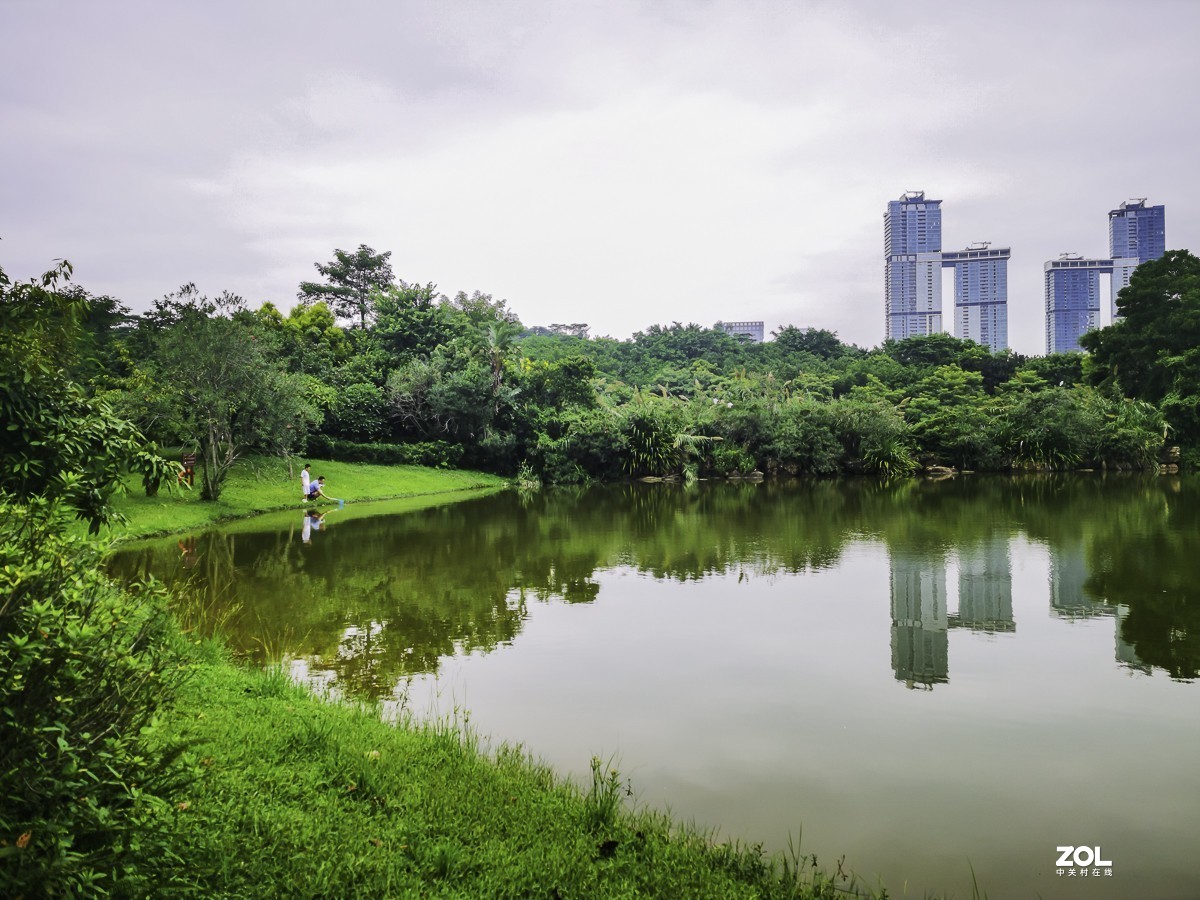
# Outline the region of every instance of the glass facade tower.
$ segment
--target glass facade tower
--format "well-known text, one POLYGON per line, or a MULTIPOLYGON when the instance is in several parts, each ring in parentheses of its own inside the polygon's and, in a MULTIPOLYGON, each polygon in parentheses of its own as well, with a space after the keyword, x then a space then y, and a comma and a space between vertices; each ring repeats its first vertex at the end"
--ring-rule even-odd
POLYGON ((1059 259, 1045 262, 1046 353, 1080 351, 1079 336, 1100 325, 1099 275, 1110 275, 1110 302, 1113 321, 1118 320, 1117 295, 1127 285, 1133 272, 1141 263, 1161 257, 1165 252, 1165 209, 1163 205, 1147 206, 1145 198, 1126 201, 1109 213, 1109 259, 1086 259, 1074 254, 1062 254, 1059 259))
POLYGON ((1046 346, 1047 354, 1080 351, 1079 339, 1080 335, 1099 326, 1100 300, 1099 275, 1112 272, 1112 261, 1107 259, 1086 259, 1074 254, 1064 254, 1058 259, 1045 263, 1046 330, 1046 346))
POLYGON ((924 192, 907 192, 898 200, 889 202, 884 218, 885 292, 885 338, 898 340, 914 336, 942 332, 941 263, 941 200, 926 200, 924 192))
POLYGON ((1007 306, 1007 263, 1011 255, 1010 248, 991 249, 987 241, 967 247, 964 251, 942 253, 942 266, 954 268, 954 290, 955 302, 952 333, 958 338, 972 340, 996 352, 1008 349, 1007 306))
POLYGON ((1143 262, 1160 258, 1165 252, 1165 209, 1163 205, 1147 206, 1145 197, 1124 202, 1116 209, 1109 212, 1109 250, 1113 263, 1111 290, 1111 311, 1114 322, 1120 318, 1117 308, 1117 296, 1120 290, 1127 285, 1134 269, 1143 262))

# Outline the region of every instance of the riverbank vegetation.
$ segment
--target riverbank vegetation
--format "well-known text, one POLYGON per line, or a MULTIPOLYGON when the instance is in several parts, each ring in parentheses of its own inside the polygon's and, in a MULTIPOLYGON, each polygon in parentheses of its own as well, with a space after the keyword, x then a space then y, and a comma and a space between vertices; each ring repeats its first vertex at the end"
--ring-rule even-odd
POLYGON ((171 852, 154 876, 180 896, 451 897, 833 897, 850 879, 825 876, 809 858, 767 859, 757 847, 722 844, 653 812, 630 810, 626 782, 602 760, 594 760, 592 783, 582 787, 567 783, 515 747, 486 748, 462 722, 384 723, 376 707, 321 702, 278 670, 251 672, 226 665, 216 647, 204 646, 160 741, 188 745, 180 764, 190 780, 153 809, 152 827, 168 837, 171 852))
POLYGON ((204 499, 219 500, 234 462, 251 451, 289 458, 299 453, 347 461, 471 468, 529 481, 568 483, 648 476, 689 477, 857 472, 894 477, 932 466, 985 470, 1154 467, 1165 444, 1194 445, 1196 402, 1191 320, 1196 318, 1196 258, 1182 250, 1140 267, 1121 296, 1126 319, 1089 337, 1096 352, 1029 358, 940 334, 884 343, 870 351, 843 343, 833 332, 788 325, 763 344, 697 324, 654 325, 626 340, 590 336, 586 324, 525 326, 503 301, 483 293, 442 295, 435 286, 395 279, 388 254, 361 247, 317 268, 324 281, 301 283, 300 303, 285 314, 268 301, 256 307, 229 293, 210 300, 190 284, 160 299, 144 315, 132 315, 118 299, 66 288, 83 309, 83 348, 67 369, 88 394, 161 445, 190 447, 197 455, 198 488, 204 499))
POLYGON ((592 784, 584 790, 562 781, 514 747, 484 748, 464 723, 384 722, 377 707, 321 701, 278 670, 249 671, 230 664, 219 645, 195 638, 186 595, 170 599, 160 587, 120 588, 101 574, 99 545, 64 535, 64 521, 47 501, 30 497, 28 504, 0 506, 0 660, 7 675, 0 685, 0 888, 5 896, 182 896, 225 897, 556 896, 832 897, 847 879, 825 875, 810 858, 767 859, 758 848, 719 844, 656 813, 627 809, 620 775, 597 760, 592 784))

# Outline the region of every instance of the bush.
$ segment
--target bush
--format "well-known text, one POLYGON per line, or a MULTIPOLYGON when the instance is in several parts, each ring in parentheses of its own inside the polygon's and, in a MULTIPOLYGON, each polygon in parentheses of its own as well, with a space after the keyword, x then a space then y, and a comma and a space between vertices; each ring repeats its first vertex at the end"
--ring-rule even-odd
POLYGON ((436 468, 455 468, 462 464, 464 449, 462 445, 438 441, 431 442, 398 444, 380 443, 360 443, 330 438, 324 435, 313 435, 307 440, 306 453, 311 456, 345 462, 359 462, 383 465, 417 465, 436 468))
POLYGON ((720 442, 714 442, 707 449, 702 470, 705 475, 730 476, 746 475, 756 470, 756 462, 747 449, 739 445, 720 442))
POLYGON ((792 401, 782 407, 775 421, 772 434, 763 446, 763 454, 768 471, 795 474, 828 475, 838 471, 843 446, 838 439, 837 426, 830 403, 792 401))
POLYGON ((389 430, 383 391, 372 383, 354 383, 346 386, 337 393, 329 409, 329 413, 323 426, 324 431, 340 438, 369 441, 385 436, 389 430))
POLYGON ((885 477, 909 475, 918 467, 913 454, 910 429, 897 409, 887 404, 852 398, 837 401, 833 404, 835 417, 841 431, 845 467, 851 471, 863 471, 885 477))
POLYGON ((152 857, 166 845, 143 826, 143 813, 178 784, 177 748, 152 750, 158 711, 172 696, 182 670, 163 593, 149 589, 134 597, 111 582, 99 569, 100 549, 94 544, 64 535, 64 518, 51 503, 39 499, 26 506, 0 500, 0 685, 0 896, 96 894, 120 885, 135 892, 145 889, 135 868, 135 859, 152 857))
POLYGON ((527 451, 527 461, 545 483, 560 484, 584 483, 592 479, 611 481, 623 477, 622 460, 626 454, 626 445, 616 417, 606 408, 582 409, 565 410, 552 424, 540 426, 558 433, 552 434, 540 429, 527 451))

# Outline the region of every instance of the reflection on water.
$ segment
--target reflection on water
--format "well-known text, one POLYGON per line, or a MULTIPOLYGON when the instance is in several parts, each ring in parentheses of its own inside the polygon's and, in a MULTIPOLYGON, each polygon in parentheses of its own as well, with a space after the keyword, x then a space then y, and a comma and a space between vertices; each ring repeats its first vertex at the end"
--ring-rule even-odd
POLYGON ((114 557, 112 569, 124 578, 150 574, 185 585, 207 621, 225 620, 234 647, 255 659, 280 659, 337 688, 425 708, 465 704, 482 733, 523 743, 564 770, 585 772, 591 754, 616 751, 649 802, 670 803, 678 814, 781 849, 803 824, 806 848, 870 865, 885 882, 968 894, 971 867, 992 896, 1067 895, 1052 866, 1055 845, 1097 843, 1114 857, 1116 886, 1087 885, 1090 896, 1189 896, 1195 880, 1184 847, 1200 826, 1193 748, 1200 740, 1196 678, 1200 661, 1200 484, 1188 479, 1038 476, 881 484, 826 481, 623 486, 495 495, 400 515, 376 515, 372 506, 293 516, 261 531, 225 531, 143 545, 114 557))
POLYGON ((624 565, 661 579, 692 581, 733 570, 742 577, 795 574, 837 567, 848 544, 867 539, 885 546, 890 569, 891 651, 894 677, 912 687, 932 687, 951 678, 948 632, 957 627, 994 635, 1015 633, 1011 546, 1020 535, 1047 547, 1049 612, 1070 621, 1100 617, 1115 619, 1116 661, 1144 671, 1157 667, 1182 680, 1196 677, 1200 654, 1198 567, 1192 548, 1197 525, 1192 486, 1164 480, 1040 478, 897 484, 825 482, 683 487, 634 485, 544 493, 530 497, 507 493, 396 517, 337 519, 312 509, 279 531, 235 534, 215 532, 147 545, 115 556, 111 568, 124 578, 151 573, 170 582, 188 583, 226 613, 235 647, 250 655, 273 653, 306 658, 310 667, 323 668, 346 690, 386 694, 405 675, 436 672, 443 658, 511 643, 528 612, 527 601, 592 602, 600 593, 597 572, 624 565), (950 609, 948 566, 955 572, 957 610, 950 609))

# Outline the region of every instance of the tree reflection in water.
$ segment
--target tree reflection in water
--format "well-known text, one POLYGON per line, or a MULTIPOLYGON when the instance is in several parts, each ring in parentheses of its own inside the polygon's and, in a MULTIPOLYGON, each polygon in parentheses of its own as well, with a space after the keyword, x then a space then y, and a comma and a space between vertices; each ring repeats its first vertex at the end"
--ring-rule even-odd
POLYGON ((639 484, 499 494, 398 515, 331 520, 303 541, 305 520, 298 514, 290 527, 255 533, 210 532, 196 537, 151 543, 114 555, 110 568, 121 579, 154 575, 180 587, 197 630, 220 628, 236 650, 257 660, 305 658, 311 668, 332 670, 339 685, 370 695, 386 695, 406 676, 437 671, 440 660, 458 652, 487 652, 516 638, 531 601, 589 603, 598 597, 597 572, 623 566, 655 578, 687 582, 726 572, 755 576, 812 571, 840 564, 848 544, 882 541, 891 559, 892 666, 897 680, 928 688, 949 679, 946 631, 958 627, 1000 635, 1014 632, 1010 549, 1015 535, 1046 546, 1051 558, 1048 594, 1052 614, 1069 619, 1108 615, 1119 621, 1117 656, 1130 666, 1161 668, 1177 679, 1195 679, 1200 659, 1200 555, 1194 550, 1200 519, 1196 481, 1178 478, 1046 475, 881 483, 863 480, 819 480, 697 485, 639 484), (948 558, 957 564, 959 610, 950 614, 945 597, 948 558))

